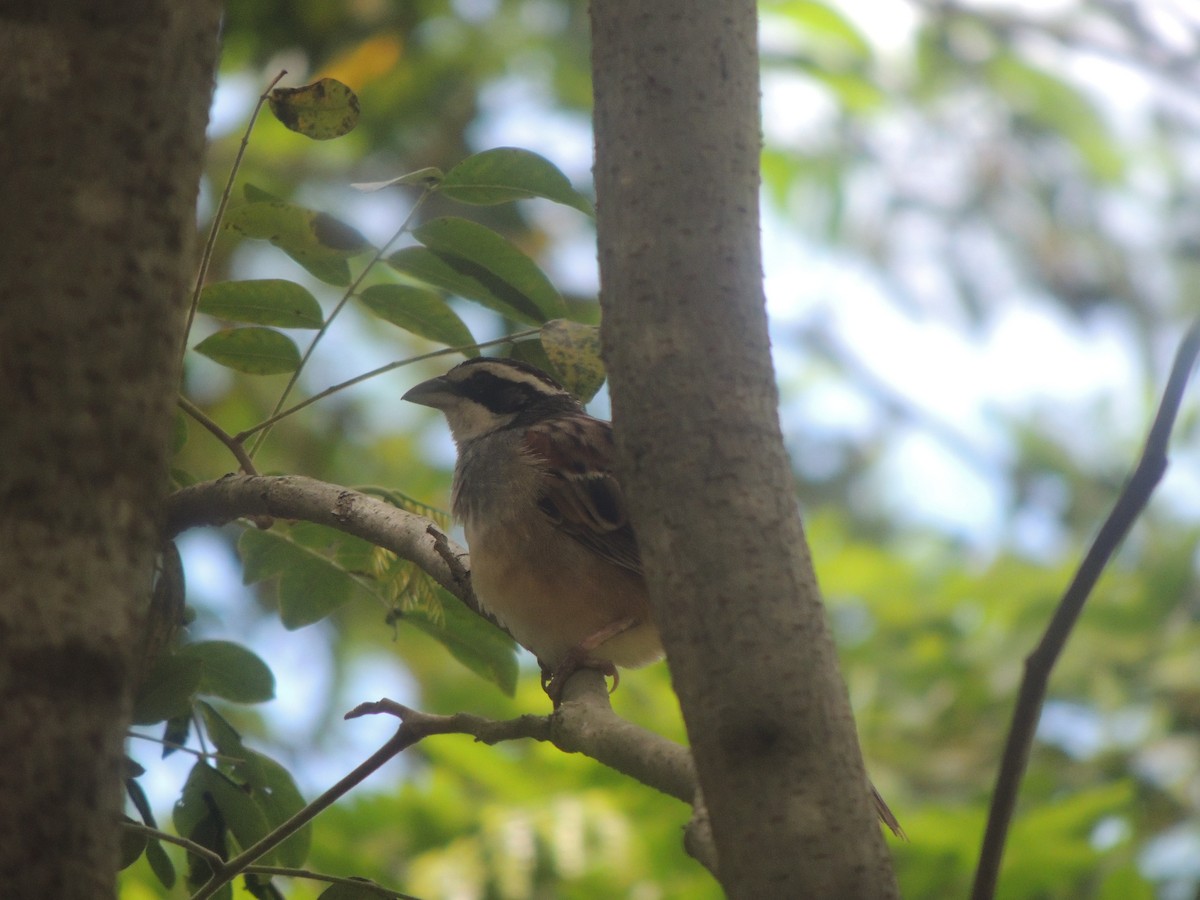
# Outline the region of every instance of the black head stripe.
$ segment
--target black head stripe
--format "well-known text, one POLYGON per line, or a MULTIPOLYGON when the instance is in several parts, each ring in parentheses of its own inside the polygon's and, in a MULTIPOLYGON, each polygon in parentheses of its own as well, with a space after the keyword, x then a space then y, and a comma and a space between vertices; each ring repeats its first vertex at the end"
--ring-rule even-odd
POLYGON ((538 403, 548 395, 526 382, 514 382, 497 376, 489 371, 484 370, 473 373, 459 385, 463 396, 480 404, 492 412, 502 414, 518 412, 538 403))
POLYGON ((580 409, 578 403, 554 380, 536 367, 518 361, 480 358, 466 362, 452 370, 451 376, 464 398, 474 401, 497 415, 519 414, 528 411, 547 413, 580 409))
POLYGON ((481 366, 495 370, 500 370, 507 368, 531 377, 543 383, 550 389, 556 391, 564 391, 563 386, 543 370, 522 360, 515 359, 481 356, 466 361, 455 367, 454 371, 463 373, 477 366, 481 366))

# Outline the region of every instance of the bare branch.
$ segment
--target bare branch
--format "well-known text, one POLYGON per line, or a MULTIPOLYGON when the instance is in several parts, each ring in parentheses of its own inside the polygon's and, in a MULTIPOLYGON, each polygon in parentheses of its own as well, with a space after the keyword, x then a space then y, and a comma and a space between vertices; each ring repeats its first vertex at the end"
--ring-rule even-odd
MULTIPOLYGON (((238 875, 252 869, 252 865, 401 752, 429 736, 439 734, 466 734, 488 744, 526 738, 549 742, 567 752, 579 752, 688 803, 697 792, 689 749, 624 721, 612 711, 603 675, 583 669, 565 684, 563 705, 548 717, 528 715, 500 722, 462 713, 449 716, 426 714, 386 699, 360 705, 345 716, 349 719, 374 714, 389 714, 402 719, 396 734, 359 766, 255 844, 226 862, 209 859, 214 875, 194 896, 193 900, 208 898, 238 875)), ((706 831, 698 831, 694 837, 698 849, 694 854, 703 862, 716 857, 710 844, 703 844, 706 831)), ((173 842, 191 846, 190 842, 169 837, 173 842)))
POLYGON ((424 713, 387 699, 362 704, 347 714, 346 719, 377 714, 393 715, 402 720, 402 730, 415 740, 438 734, 466 734, 488 745, 516 739, 530 739, 551 743, 563 752, 583 754, 646 785, 686 803, 692 802, 697 789, 690 751, 682 745, 639 727, 616 715, 611 706, 603 677, 600 673, 587 669, 576 672, 564 687, 564 702, 549 716, 528 715, 501 721, 461 713, 447 716, 424 713))
POLYGON ((168 498, 165 536, 172 537, 192 527, 221 525, 242 517, 257 516, 303 520, 332 527, 370 542, 414 563, 474 612, 501 628, 495 618, 480 608, 471 588, 466 550, 452 541, 430 520, 353 490, 302 476, 258 476, 234 475, 180 489, 168 498))
POLYGON ((302 828, 318 815, 380 768, 391 759, 420 739, 401 729, 375 753, 327 790, 257 842, 236 856, 218 866, 214 866, 211 878, 190 900, 201 900, 213 896, 222 888, 264 855, 302 828))
POLYGON ((242 472, 251 475, 259 474, 242 444, 232 436, 228 434, 202 410, 181 394, 176 401, 179 407, 212 434, 232 453, 239 463, 242 472))
POLYGON ((191 330, 217 239, 223 223, 225 213, 236 177, 248 146, 251 134, 262 107, 269 97, 271 91, 275 86, 288 72, 285 68, 277 74, 260 95, 252 111, 212 220, 199 265, 189 307, 186 327, 184 332, 182 349, 186 351, 186 342, 191 330))
MULTIPOLYGON (((380 751, 294 817, 285 833, 272 832, 255 850, 261 856, 395 755, 428 735, 462 733, 489 744, 516 739, 532 739, 551 743, 565 752, 581 753, 648 786, 690 804, 698 792, 690 749, 628 722, 613 712, 602 675, 586 668, 574 674, 564 687, 564 703, 549 717, 527 715, 499 722, 467 714, 439 716, 419 712, 387 700, 360 705, 346 717, 385 713, 402 718, 402 728, 380 751)), ((256 516, 312 521, 360 537, 415 563, 478 614, 495 623, 480 607, 471 590, 468 554, 427 519, 352 490, 301 476, 230 476, 177 491, 168 501, 166 534, 172 537, 191 527, 220 525, 241 517, 256 516)), ((214 881, 205 886, 206 897, 257 858, 249 850, 225 864, 214 881)), ((707 826, 689 838, 690 851, 705 865, 716 858, 707 826)))
POLYGON ((1017 797, 1047 689, 1048 678, 1100 574, 1142 510, 1167 467, 1167 445, 1190 373, 1200 352, 1200 320, 1191 327, 1180 345, 1163 398, 1139 461, 1062 598, 1039 644, 1025 660, 1025 671, 1001 763, 975 879, 972 900, 989 900, 994 896, 1002 856, 1017 797))

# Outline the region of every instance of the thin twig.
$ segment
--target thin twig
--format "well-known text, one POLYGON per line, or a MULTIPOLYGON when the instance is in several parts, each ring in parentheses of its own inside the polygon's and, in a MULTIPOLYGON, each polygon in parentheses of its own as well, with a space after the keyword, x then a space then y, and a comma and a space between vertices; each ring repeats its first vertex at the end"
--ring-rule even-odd
POLYGON ((580 753, 667 795, 688 803, 693 802, 697 789, 694 768, 688 748, 644 729, 618 716, 612 709, 606 684, 599 672, 581 669, 564 684, 563 703, 549 716, 525 715, 506 720, 493 720, 469 714, 435 715, 412 709, 389 699, 361 704, 344 717, 350 719, 368 715, 388 714, 402 719, 402 729, 420 738, 442 734, 464 734, 489 745, 512 740, 527 739, 550 743, 566 753, 580 753))
POLYGON ((370 891, 387 900, 421 900, 413 895, 396 891, 362 878, 334 876, 303 869, 277 866, 251 865, 242 870, 248 874, 299 878, 333 884, 338 884, 353 887, 360 891, 370 891))
POLYGON ((257 842, 236 856, 215 866, 212 877, 190 900, 201 900, 210 897, 257 860, 298 831, 319 814, 380 768, 387 762, 421 738, 401 729, 375 753, 327 790, 257 842))
MULTIPOLYGON (((365 879, 330 875, 299 868, 262 865, 249 865, 238 873, 298 878, 333 884, 342 884, 374 892, 389 900, 420 900, 410 895, 387 888, 365 879)), ((218 853, 189 839, 133 821, 122 821, 122 826, 127 830, 182 847, 192 854, 204 858, 212 867, 224 866, 224 860, 218 853)))
POLYGON ((1180 346, 1154 422, 1139 461, 1062 598, 1039 644, 1025 660, 1025 671, 1009 731, 994 792, 972 893, 973 900, 991 900, 995 894, 1000 864, 1017 797, 1047 689, 1048 677, 1063 649, 1089 595, 1114 552, 1146 504, 1167 467, 1167 445, 1190 373, 1200 352, 1200 320, 1189 329, 1180 346))
POLYGON ((128 731, 125 736, 131 739, 142 740, 158 744, 172 751, 179 751, 193 756, 199 759, 222 761, 232 764, 244 763, 246 759, 219 753, 206 753, 189 747, 185 745, 132 731, 128 731))
POLYGON ((233 440, 240 442, 310 405, 335 393, 395 369, 432 358, 453 354, 460 354, 470 350, 521 340, 539 334, 540 329, 529 329, 492 340, 455 347, 449 347, 390 363, 328 388, 282 411, 277 411, 270 417, 233 437, 233 440))
POLYGON ((190 853, 206 860, 210 866, 221 866, 224 861, 218 853, 189 839, 129 820, 124 820, 120 823, 127 830, 182 847, 190 853))
MULTIPOLYGON (((271 413, 270 423, 280 411, 298 380, 303 369, 313 353, 317 345, 327 332, 333 321, 353 296, 366 276, 392 245, 409 229, 414 218, 419 210, 436 189, 436 185, 430 185, 424 189, 395 233, 374 252, 359 274, 345 290, 340 300, 313 337, 285 386, 271 413)), ((270 425, 260 426, 260 432, 249 452, 252 458, 269 433, 270 425)))
POLYGON ((259 97, 251 115, 234 160, 226 183, 213 218, 209 233, 203 250, 192 295, 184 337, 184 349, 193 324, 200 297, 211 261, 216 241, 231 194, 233 185, 248 146, 250 135, 263 105, 268 100, 270 92, 287 73, 285 68, 271 81, 259 97))
POLYGON ((180 395, 177 400, 179 407, 216 437, 236 458, 242 471, 249 476, 258 474, 253 462, 247 454, 241 441, 227 433, 201 410, 184 396, 180 395))

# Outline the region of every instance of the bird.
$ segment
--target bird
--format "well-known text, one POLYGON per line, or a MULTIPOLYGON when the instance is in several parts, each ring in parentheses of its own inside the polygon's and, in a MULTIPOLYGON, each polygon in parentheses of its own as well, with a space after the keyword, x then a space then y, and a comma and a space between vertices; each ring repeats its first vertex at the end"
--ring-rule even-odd
POLYGON ((595 668, 618 681, 616 667, 637 669, 665 655, 653 617, 636 537, 629 521, 624 494, 613 470, 615 453, 611 423, 588 415, 582 404, 546 372, 521 360, 480 356, 408 389, 402 399, 443 412, 457 448, 451 503, 453 516, 463 526, 469 551, 472 586, 480 605, 497 618, 519 643, 534 654, 542 668, 543 686, 557 706, 566 679, 578 668, 595 668))
MULTIPOLYGON (((549 374, 522 360, 479 356, 408 389, 402 399, 443 412, 458 451, 452 487, 452 514, 463 526, 469 550, 472 585, 480 605, 504 625, 516 641, 534 654, 542 670, 542 685, 557 708, 565 682, 578 668, 595 668, 618 681, 617 667, 638 668, 662 658, 665 652, 653 616, 636 536, 628 517, 625 496, 614 472, 615 450, 611 423, 588 415, 582 404, 549 374)), ((877 789, 869 785, 878 818, 901 838, 905 833, 877 789)))

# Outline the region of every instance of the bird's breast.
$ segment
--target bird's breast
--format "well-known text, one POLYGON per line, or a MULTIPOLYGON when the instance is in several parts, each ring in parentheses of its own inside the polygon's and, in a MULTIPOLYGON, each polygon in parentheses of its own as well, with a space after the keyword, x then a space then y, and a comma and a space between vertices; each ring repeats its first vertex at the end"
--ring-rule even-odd
POLYGON ((470 553, 473 588, 480 603, 502 621, 518 642, 534 653, 543 664, 553 666, 582 641, 618 620, 632 619, 634 626, 601 646, 591 655, 629 668, 644 665, 662 656, 662 649, 652 618, 644 582, 641 576, 611 564, 552 526, 534 507, 528 516, 514 516, 484 523, 469 516, 463 521, 470 553))

